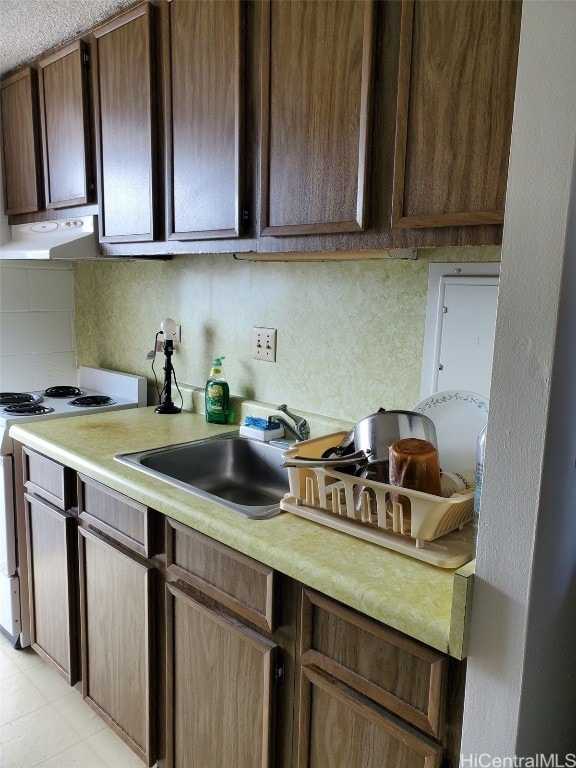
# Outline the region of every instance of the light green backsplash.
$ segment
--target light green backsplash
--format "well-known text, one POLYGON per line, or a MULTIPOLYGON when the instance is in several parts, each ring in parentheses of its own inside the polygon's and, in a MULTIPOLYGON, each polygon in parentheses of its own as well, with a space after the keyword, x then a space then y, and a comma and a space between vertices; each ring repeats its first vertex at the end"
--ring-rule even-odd
MULTIPOLYGON (((500 247, 419 250, 417 261, 391 260, 313 262, 242 262, 229 255, 175 257, 172 261, 79 262, 75 264, 77 363, 119 370, 154 378, 147 356, 163 318, 169 316, 182 326, 182 342, 172 360, 179 383, 204 386, 213 356, 225 355, 225 371, 233 394, 274 403, 287 402, 290 407, 355 422, 382 406, 388 408, 412 408, 419 398, 429 262, 496 261, 500 259, 500 247), (253 325, 278 328, 277 363, 251 359, 251 338, 253 325)), ((155 367, 162 382, 163 355, 157 355, 155 367)))

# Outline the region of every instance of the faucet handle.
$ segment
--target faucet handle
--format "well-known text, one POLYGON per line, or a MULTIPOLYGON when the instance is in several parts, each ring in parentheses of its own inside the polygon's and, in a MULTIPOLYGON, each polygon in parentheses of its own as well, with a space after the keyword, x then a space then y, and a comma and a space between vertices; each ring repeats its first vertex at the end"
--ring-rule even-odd
POLYGON ((310 435, 310 429, 307 421, 302 417, 297 416, 291 413, 288 409, 287 404, 278 405, 276 409, 286 414, 290 418, 294 421, 297 431, 300 436, 302 440, 308 439, 310 435))
POLYGON ((288 410, 288 408, 287 404, 282 404, 277 406, 276 405, 276 409, 284 413, 296 423, 297 423, 302 420, 301 419, 293 414, 288 410))

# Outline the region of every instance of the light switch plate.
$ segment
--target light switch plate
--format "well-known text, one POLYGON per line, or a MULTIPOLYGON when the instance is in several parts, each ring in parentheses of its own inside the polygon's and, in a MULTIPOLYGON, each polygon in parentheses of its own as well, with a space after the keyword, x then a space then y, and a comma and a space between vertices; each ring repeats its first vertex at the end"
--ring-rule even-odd
POLYGON ((252 358, 272 362, 276 362, 277 329, 260 327, 253 327, 252 348, 252 358))

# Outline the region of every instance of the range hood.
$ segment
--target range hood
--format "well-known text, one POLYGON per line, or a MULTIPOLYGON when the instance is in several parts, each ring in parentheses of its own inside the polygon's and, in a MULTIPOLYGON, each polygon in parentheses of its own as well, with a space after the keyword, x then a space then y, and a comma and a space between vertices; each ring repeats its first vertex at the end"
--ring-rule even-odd
POLYGON ((94 216, 89 216, 70 219, 65 219, 26 224, 15 225, 11 226, 12 240, 0 246, 0 258, 4 260, 37 260, 60 259, 66 260, 93 259, 99 257, 99 249, 94 216))

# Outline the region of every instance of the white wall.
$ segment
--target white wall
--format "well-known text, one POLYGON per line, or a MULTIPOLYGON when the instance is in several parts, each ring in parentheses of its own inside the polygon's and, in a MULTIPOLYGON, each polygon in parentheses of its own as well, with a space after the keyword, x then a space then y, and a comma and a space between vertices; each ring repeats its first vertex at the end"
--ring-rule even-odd
POLYGON ((575 624, 576 524, 576 259, 574 197, 570 198, 576 145, 576 3, 553 0, 524 0, 506 212, 483 501, 481 509, 462 748, 462 766, 493 766, 489 759, 526 755, 576 752, 575 678, 576 664, 575 624))
POLYGON ((524 675, 520 705, 518 751, 524 753, 561 750, 576 753, 576 578, 576 276, 576 167, 575 163, 567 236, 566 260, 564 265, 550 397, 551 401, 544 456, 540 511, 533 565, 524 675), (543 704, 546 715, 542 716, 543 704))
POLYGON ((0 391, 19 391, 36 390, 59 384, 76 384, 76 359, 74 325, 74 274, 70 265, 62 262, 21 262, 0 260, 0 391))

